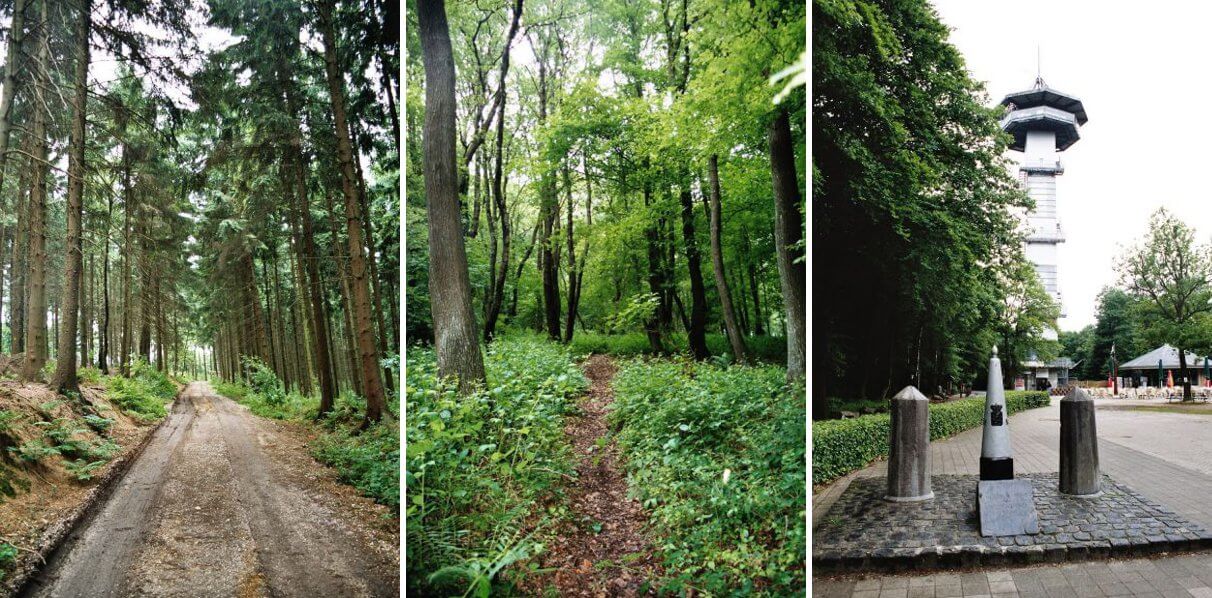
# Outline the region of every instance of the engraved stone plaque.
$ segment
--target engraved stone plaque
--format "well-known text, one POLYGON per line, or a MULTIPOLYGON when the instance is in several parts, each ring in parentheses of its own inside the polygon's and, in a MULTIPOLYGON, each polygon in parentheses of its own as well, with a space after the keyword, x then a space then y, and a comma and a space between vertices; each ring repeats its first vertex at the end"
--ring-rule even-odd
POLYGON ((1032 483, 1025 479, 1011 480, 980 481, 978 485, 978 508, 980 523, 980 532, 982 536, 1006 536, 1039 533, 1038 517, 1034 504, 1032 483))

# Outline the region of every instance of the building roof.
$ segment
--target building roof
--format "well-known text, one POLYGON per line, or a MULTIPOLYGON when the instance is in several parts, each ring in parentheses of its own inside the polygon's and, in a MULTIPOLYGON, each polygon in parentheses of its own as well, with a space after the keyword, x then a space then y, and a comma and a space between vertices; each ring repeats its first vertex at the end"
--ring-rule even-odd
MULTIPOLYGON (((1177 348, 1165 344, 1153 350, 1118 366, 1119 370, 1131 369, 1146 370, 1156 370, 1160 359, 1163 369, 1175 369, 1180 367, 1177 348)), ((1187 367, 1191 369, 1202 368, 1205 357, 1186 352, 1187 367)))
POLYGON ((1030 358, 1022 363, 1023 367, 1034 368, 1063 369, 1072 369, 1075 365, 1072 359, 1065 357, 1061 357, 1050 361, 1044 362, 1034 358, 1030 358))

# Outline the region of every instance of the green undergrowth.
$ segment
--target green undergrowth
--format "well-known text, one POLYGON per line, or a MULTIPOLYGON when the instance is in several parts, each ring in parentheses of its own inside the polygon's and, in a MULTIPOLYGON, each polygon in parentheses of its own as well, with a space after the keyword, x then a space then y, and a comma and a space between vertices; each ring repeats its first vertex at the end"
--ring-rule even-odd
MULTIPOLYGON (((130 367, 131 376, 127 378, 117 375, 104 378, 107 394, 112 401, 129 415, 147 421, 159 420, 167 415, 166 406, 174 400, 179 388, 162 372, 158 371, 155 367, 142 360, 137 360, 130 367)), ((89 372, 90 368, 83 368, 84 378, 102 378, 99 372, 89 372)))
POLYGON ((727 367, 684 360, 634 360, 624 363, 614 381, 615 401, 610 417, 626 467, 631 494, 640 499, 659 535, 657 542, 668 577, 662 591, 684 594, 693 589, 704 595, 762 596, 799 595, 805 583, 805 467, 804 386, 786 384, 783 367, 727 367))
MULTIPOLYGON (((591 353, 612 355, 618 357, 630 357, 654 354, 645 333, 607 334, 578 331, 569 346, 574 355, 583 355, 591 353)), ((766 336, 750 336, 745 339, 746 349, 756 360, 777 364, 786 363, 786 340, 780 337, 766 336)), ((706 339, 709 353, 719 359, 731 362, 731 350, 726 337, 720 334, 708 334, 706 339)), ((683 332, 664 336, 666 350, 681 354, 689 354, 687 337, 683 332)))
POLYGON ((549 513, 541 506, 561 488, 565 477, 574 474, 574 459, 563 430, 564 416, 573 410, 575 398, 587 388, 586 380, 566 348, 531 335, 512 333, 498 337, 485 352, 487 387, 466 396, 458 396, 452 380, 439 380, 434 353, 428 348, 410 347, 407 362, 407 439, 406 486, 408 490, 406 560, 409 595, 482 595, 508 593, 510 580, 501 578, 525 574, 514 563, 524 563, 544 548, 531 532, 549 513))
POLYGON ((3 580, 12 570, 16 563, 18 555, 18 549, 13 545, 7 542, 0 542, 0 580, 3 580))
MULTIPOLYGON (((813 421, 813 485, 823 484, 866 466, 874 460, 887 455, 889 448, 890 416, 887 412, 840 420, 813 421)), ((929 423, 931 440, 942 439, 981 425, 983 420, 985 399, 981 396, 929 405, 930 419, 929 423)), ((1048 405, 1050 401, 1048 393, 1043 391, 1006 391, 1007 412, 1013 414, 1024 410, 1048 405)))
MULTIPOLYGON (((364 495, 383 505, 398 508, 400 503, 399 469, 400 465, 399 424, 393 417, 388 417, 366 429, 361 428, 366 407, 364 399, 351 393, 343 393, 334 400, 334 409, 318 420, 319 398, 288 391, 270 367, 259 359, 246 357, 244 362, 246 381, 234 382, 215 381, 211 384, 220 394, 246 406, 256 415, 272 419, 289 420, 317 427, 319 433, 310 446, 312 457, 336 470, 339 480, 356 488, 364 495)), ((398 394, 388 393, 388 412, 398 414, 398 394)))

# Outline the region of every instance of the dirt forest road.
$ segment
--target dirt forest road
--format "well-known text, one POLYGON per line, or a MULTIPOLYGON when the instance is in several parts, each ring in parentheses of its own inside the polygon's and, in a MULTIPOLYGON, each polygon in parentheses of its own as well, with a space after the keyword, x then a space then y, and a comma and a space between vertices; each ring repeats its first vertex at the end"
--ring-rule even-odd
POLYGON ((227 398, 219 396, 205 382, 194 382, 181 394, 168 417, 105 503, 97 506, 22 593, 30 597, 224 596, 257 597, 351 596, 399 596, 399 561, 397 539, 376 524, 387 511, 337 486, 326 468, 311 459, 301 441, 279 423, 259 418, 227 398))

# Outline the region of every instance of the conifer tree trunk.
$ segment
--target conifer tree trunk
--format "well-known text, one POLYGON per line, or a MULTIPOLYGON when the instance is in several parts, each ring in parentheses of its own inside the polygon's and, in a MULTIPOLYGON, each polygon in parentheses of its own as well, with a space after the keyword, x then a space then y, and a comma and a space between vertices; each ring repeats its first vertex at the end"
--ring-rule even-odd
POLYGON ((325 69, 336 130, 338 159, 342 177, 354 302, 353 313, 363 384, 367 407, 364 423, 368 425, 381 419, 385 399, 376 343, 364 244, 362 239, 360 210, 361 206, 360 191, 354 167, 352 143, 346 117, 343 76, 338 69, 332 19, 333 0, 321 0, 319 9, 325 61, 325 69))
POLYGON ((456 376, 459 392, 465 394, 485 382, 484 366, 477 339, 466 253, 459 216, 455 140, 455 70, 445 10, 444 0, 418 2, 418 16, 425 74, 426 109, 423 131, 424 173, 429 235, 430 268, 429 281, 437 358, 440 376, 456 376))
MULTIPOLYGON (((321 398, 318 414, 321 418, 333 408, 337 391, 332 361, 332 344, 327 324, 328 316, 326 303, 322 295, 323 284, 317 263, 319 255, 315 242, 315 234, 307 185, 307 167, 303 152, 301 131, 296 120, 292 130, 291 162, 294 184, 295 211, 299 219, 302 235, 295 243, 302 274, 301 281, 305 288, 313 334, 312 355, 315 361, 321 398)), ((284 82, 288 112, 297 119, 298 107, 293 82, 287 76, 284 82)))
POLYGON ((89 35, 91 27, 91 1, 81 0, 76 35, 73 111, 69 155, 66 276, 64 282, 63 322, 59 332, 59 346, 56 368, 50 385, 62 394, 79 393, 75 344, 77 332, 82 271, 82 228, 84 181, 85 168, 84 163, 87 92, 87 77, 89 62, 89 35))
POLYGON ((92 344, 92 304, 94 300, 95 270, 95 261, 91 253, 87 262, 87 267, 83 269, 80 309, 79 337, 80 341, 80 364, 86 368, 90 363, 92 344))
POLYGON ((710 246, 715 284, 720 300, 725 329, 734 357, 738 363, 744 364, 749 362, 743 336, 737 324, 724 267, 721 237, 721 196, 718 169, 718 157, 714 154, 708 157, 708 166, 710 185, 709 201, 710 229, 710 246))
MULTIPOLYGON (((131 186, 131 159, 129 145, 125 141, 122 146, 124 215, 123 240, 124 251, 120 253, 122 260, 122 326, 120 349, 118 357, 119 367, 122 376, 130 377, 130 357, 132 346, 134 326, 134 309, 131 298, 133 281, 131 263, 135 255, 133 240, 134 195, 131 186)), ((120 127, 124 134, 126 128, 124 122, 120 127)))
MULTIPOLYGON (((7 45, 7 52, 2 87, 0 91, 0 189, 2 189, 5 178, 12 117, 12 108, 17 86, 16 73, 18 69, 18 59, 24 36, 25 0, 14 0, 13 15, 7 45)), ((0 265, 4 260, 5 227, 0 226, 0 265)), ((2 283, 0 286, 0 319, 3 313, 3 302, 2 283)), ((4 196, 0 193, 0 212, 6 211, 4 196)), ((0 340, 0 353, 4 352, 1 338, 0 340)), ((4 281, 0 272, 0 283, 4 281)))
POLYGON ((37 54, 37 72, 34 82, 34 120, 32 134, 35 146, 29 205, 28 299, 25 341, 27 345, 21 376, 24 381, 36 381, 47 359, 46 328, 47 301, 46 294, 46 194, 47 156, 45 87, 49 83, 44 76, 48 68, 48 44, 46 40, 46 26, 49 21, 46 0, 40 2, 40 32, 37 54))
POLYGON ((17 204, 16 209, 17 217, 11 266, 13 276, 10 288, 10 330, 12 337, 11 351, 15 354, 25 352, 25 322, 27 291, 28 240, 29 236, 28 207, 29 183, 33 167, 32 153, 34 146, 32 136, 26 135, 22 144, 23 154, 26 158, 19 179, 17 204))

